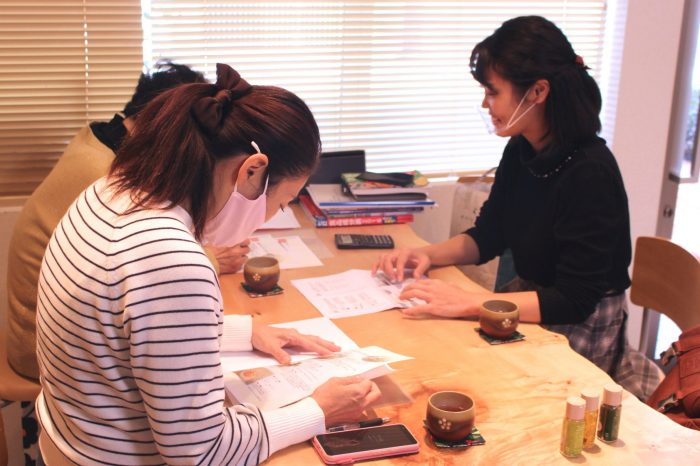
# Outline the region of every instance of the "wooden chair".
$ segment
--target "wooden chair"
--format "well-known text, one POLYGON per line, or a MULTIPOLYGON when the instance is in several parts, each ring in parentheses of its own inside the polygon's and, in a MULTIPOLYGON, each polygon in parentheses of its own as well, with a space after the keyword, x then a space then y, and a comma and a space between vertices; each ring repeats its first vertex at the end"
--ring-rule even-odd
MULTIPOLYGON (((633 303, 648 309, 652 309, 667 316, 683 331, 700 324, 700 260, 692 254, 666 238, 654 237, 638 237, 633 264, 632 281, 630 298, 633 303)), ((643 331, 649 326, 648 312, 645 312, 643 331)))
MULTIPOLYGON (((40 386, 36 381, 25 378, 16 373, 8 363, 6 349, 6 341, 5 328, 0 328, 0 399, 12 401, 26 401, 35 400, 40 391, 40 386)), ((8 448, 3 419, 0 414, 0 466, 8 463, 8 448)))

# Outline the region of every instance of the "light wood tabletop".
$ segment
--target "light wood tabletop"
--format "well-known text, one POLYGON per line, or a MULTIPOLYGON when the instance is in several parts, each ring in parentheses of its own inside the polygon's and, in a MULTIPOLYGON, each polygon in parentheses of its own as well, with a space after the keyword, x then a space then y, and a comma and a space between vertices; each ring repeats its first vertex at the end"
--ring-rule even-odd
MULTIPOLYGON (((700 464, 700 433, 680 426, 639 401, 628 392, 624 393, 619 439, 611 445, 597 440, 595 448, 574 459, 567 459, 558 452, 567 396, 580 395, 581 389, 589 387, 600 390, 611 381, 608 375, 569 348, 566 338, 534 324, 521 324, 517 329, 527 337, 524 341, 500 345, 490 345, 477 335, 475 321, 432 318, 420 319, 405 318, 397 309, 384 312, 335 320, 335 324, 361 346, 375 345, 415 358, 392 365, 397 371, 391 376, 412 399, 411 403, 376 408, 376 414, 406 425, 420 443, 420 452, 414 455, 376 460, 370 464, 469 465, 535 465, 580 463, 602 465, 681 465, 700 464), (423 427, 427 399, 430 394, 442 390, 456 390, 469 394, 476 403, 476 424, 487 443, 465 449, 438 449, 429 440, 423 427)), ((281 271, 280 285, 285 289, 282 295, 251 299, 240 288, 241 274, 221 276, 226 313, 248 313, 265 323, 278 323, 321 316, 289 280, 339 273, 351 268, 370 268, 380 252, 374 250, 337 250, 332 240, 335 233, 356 233, 391 234, 398 247, 413 247, 425 244, 407 225, 314 229, 304 214, 295 210, 303 229, 281 231, 277 235, 301 235, 322 260, 324 266, 281 271)), ((290 466, 323 464, 308 441, 278 452, 266 464, 290 466)), ((430 271, 429 276, 457 284, 467 290, 482 290, 454 267, 444 267, 430 271)))

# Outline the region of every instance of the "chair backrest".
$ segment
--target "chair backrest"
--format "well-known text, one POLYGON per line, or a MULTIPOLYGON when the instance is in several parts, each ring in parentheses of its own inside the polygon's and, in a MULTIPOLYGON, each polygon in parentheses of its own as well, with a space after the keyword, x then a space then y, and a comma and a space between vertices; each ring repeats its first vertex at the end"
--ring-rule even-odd
MULTIPOLYGON (((38 382, 22 377, 14 371, 7 361, 5 332, 5 328, 0 327, 0 399, 12 401, 26 401, 35 400, 39 393, 41 388, 38 382)), ((0 465, 8 463, 8 448, 6 435, 7 435, 2 416, 0 414, 0 465)), ((22 444, 10 446, 14 449, 20 448, 22 444)), ((17 428, 19 425, 19 418, 18 421, 17 428)))
POLYGON ((670 318, 683 331, 700 324, 700 260, 680 246, 667 239, 658 237, 641 237, 637 238, 633 267, 630 299, 634 304, 661 312, 670 318))

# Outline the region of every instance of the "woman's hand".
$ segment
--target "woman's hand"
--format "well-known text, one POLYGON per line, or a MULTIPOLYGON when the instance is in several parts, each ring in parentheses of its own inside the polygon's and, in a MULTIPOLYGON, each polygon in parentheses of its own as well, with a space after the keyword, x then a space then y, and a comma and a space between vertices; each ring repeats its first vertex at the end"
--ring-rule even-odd
POLYGON ((455 285, 446 283, 440 280, 432 279, 422 279, 410 284, 403 288, 400 298, 404 299, 419 298, 427 303, 401 310, 406 315, 414 316, 422 314, 428 314, 445 317, 456 318, 478 316, 480 304, 486 299, 486 294, 468 292, 455 285))
POLYGON ((359 420, 367 406, 379 398, 381 394, 377 386, 374 382, 356 376, 354 377, 332 378, 317 388, 311 396, 318 404, 324 412, 326 426, 328 427, 342 423, 350 422, 359 420))
POLYGON ((250 252, 250 240, 246 239, 240 243, 231 247, 223 247, 213 246, 209 248, 214 254, 219 265, 219 274, 229 274, 238 272, 242 267, 248 258, 247 254, 250 252))
POLYGON ((272 327, 253 321, 252 336, 251 340, 252 346, 256 349, 272 356, 281 364, 289 364, 291 361, 291 356, 282 348, 291 347, 304 351, 315 352, 322 356, 328 355, 332 352, 340 351, 340 347, 331 342, 316 336, 301 334, 297 330, 272 327))
POLYGON ((403 281, 405 268, 414 268, 413 278, 420 278, 429 268, 431 264, 431 260, 427 253, 419 249, 398 249, 387 254, 382 254, 372 269, 372 275, 376 274, 377 271, 381 271, 393 281, 403 281))

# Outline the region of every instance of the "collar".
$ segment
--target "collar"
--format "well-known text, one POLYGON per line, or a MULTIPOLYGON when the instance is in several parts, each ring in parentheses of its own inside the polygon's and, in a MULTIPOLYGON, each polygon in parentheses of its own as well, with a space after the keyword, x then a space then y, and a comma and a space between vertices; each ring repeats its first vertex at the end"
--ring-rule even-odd
POLYGON ((565 168, 581 151, 582 148, 602 139, 596 137, 595 140, 585 144, 577 145, 572 144, 562 147, 547 146, 541 152, 536 152, 524 136, 517 136, 516 147, 518 148, 519 156, 522 165, 536 178, 549 178, 565 168))

